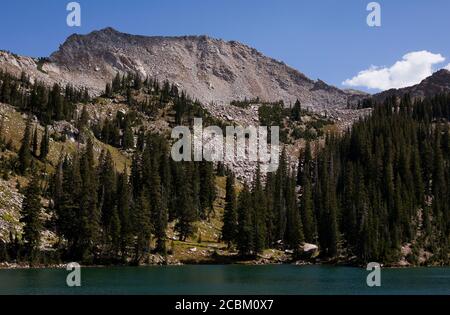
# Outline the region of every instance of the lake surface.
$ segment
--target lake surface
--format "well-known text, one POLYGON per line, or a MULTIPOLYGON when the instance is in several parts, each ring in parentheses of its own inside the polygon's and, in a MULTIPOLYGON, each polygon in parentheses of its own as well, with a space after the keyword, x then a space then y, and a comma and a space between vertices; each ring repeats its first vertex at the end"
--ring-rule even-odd
POLYGON ((181 294, 324 294, 328 295, 341 294, 347 295, 358 294, 411 294, 450 295, 450 268, 419 268, 397 269, 381 269, 381 287, 367 287, 366 278, 369 272, 364 269, 348 267, 320 266, 273 265, 257 266, 229 265, 186 265, 181 266, 117 267, 95 268, 81 268, 81 287, 67 288, 66 279, 69 272, 63 269, 44 269, 0 270, 0 294, 181 294))

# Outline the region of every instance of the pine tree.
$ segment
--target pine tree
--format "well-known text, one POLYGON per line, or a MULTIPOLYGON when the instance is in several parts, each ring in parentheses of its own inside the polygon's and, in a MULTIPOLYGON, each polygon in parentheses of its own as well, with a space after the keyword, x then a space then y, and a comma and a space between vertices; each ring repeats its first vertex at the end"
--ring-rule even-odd
POLYGON ((69 257, 74 260, 79 260, 79 237, 81 229, 80 204, 82 180, 80 173, 79 156, 75 155, 72 160, 65 158, 60 164, 56 179, 57 183, 55 188, 53 197, 55 201, 56 212, 57 218, 56 220, 58 236, 63 237, 68 241, 68 247, 69 257))
POLYGON ((151 217, 149 204, 150 204, 149 198, 146 192, 142 192, 137 198, 132 208, 132 218, 133 234, 135 239, 134 250, 134 262, 138 265, 149 252, 151 236, 152 227, 151 222, 151 217))
POLYGON ((122 84, 121 82, 121 78, 119 73, 118 72, 112 82, 112 91, 113 93, 117 93, 120 92, 122 84))
POLYGON ((313 243, 315 240, 315 235, 316 227, 315 229, 314 210, 314 206, 312 196, 312 189, 311 184, 309 178, 304 178, 302 187, 303 193, 301 199, 301 205, 300 207, 302 223, 305 240, 306 242, 313 243))
POLYGON ((118 258, 121 247, 121 227, 122 229, 120 218, 117 207, 115 206, 112 210, 112 214, 110 224, 108 228, 109 234, 110 244, 110 256, 114 259, 118 258))
POLYGON ((35 173, 26 189, 24 196, 21 213, 22 217, 20 221, 24 223, 23 232, 23 238, 31 262, 34 262, 36 251, 40 244, 41 231, 43 230, 43 224, 40 217, 41 209, 39 178, 37 173, 35 173))
POLYGON ((131 200, 130 186, 128 182, 128 176, 126 166, 124 172, 118 176, 117 193, 117 208, 120 222, 121 226, 120 233, 120 250, 122 255, 122 259, 125 261, 129 254, 128 249, 132 242, 132 221, 130 208, 131 200))
MULTIPOLYGON (((356 243, 358 235, 357 214, 357 205, 356 207, 357 200, 355 192, 355 173, 353 165, 350 161, 346 167, 344 182, 344 186, 342 208, 342 220, 343 228, 345 231, 347 239, 352 243, 356 243)), ((360 179, 361 184, 364 184, 364 178, 360 179)))
POLYGON ((31 159, 32 159, 30 147, 31 141, 31 119, 28 119, 24 133, 24 135, 21 142, 21 146, 19 150, 19 158, 18 156, 19 162, 19 170, 22 175, 24 175, 30 166, 31 164, 31 159))
POLYGON ((112 91, 111 84, 109 83, 107 83, 105 89, 105 96, 107 97, 111 97, 112 95, 112 91))
POLYGON ((98 249, 101 242, 101 225, 102 215, 97 205, 97 182, 96 171, 94 165, 93 143, 88 137, 86 147, 81 157, 80 166, 80 171, 82 183, 81 189, 80 208, 80 215, 81 223, 80 227, 79 244, 78 252, 82 261, 92 261, 98 258, 98 249))
POLYGON ((192 192, 195 188, 192 183, 192 179, 194 174, 194 166, 190 163, 186 163, 185 167, 181 167, 179 177, 178 190, 179 200, 178 198, 179 206, 178 221, 175 226, 175 231, 178 232, 181 241, 186 241, 187 237, 193 236, 194 231, 194 221, 197 219, 195 206, 194 205, 194 201, 192 196, 196 195, 192 192))
POLYGON ((152 202, 151 209, 152 220, 154 227, 154 233, 156 240, 156 251, 165 254, 166 252, 166 232, 168 221, 168 213, 167 208, 162 199, 161 185, 161 181, 158 167, 156 158, 152 164, 150 179, 150 197, 152 202))
POLYGON ((253 232, 254 226, 252 220, 252 201, 251 194, 247 185, 245 183, 243 188, 239 195, 238 202, 238 232, 236 241, 238 250, 240 254, 244 256, 248 255, 255 254, 254 249, 254 230, 253 232))
POLYGON ((269 247, 278 240, 275 238, 276 232, 276 228, 274 220, 275 216, 275 212, 273 211, 274 207, 274 177, 272 172, 266 173, 266 184, 264 188, 265 197, 266 201, 266 205, 265 206, 267 211, 266 214, 266 243, 269 247))
POLYGON ((40 153, 39 158, 44 161, 46 158, 49 152, 49 139, 48 128, 49 127, 45 126, 44 134, 42 136, 40 144, 40 153))
POLYGON ((231 245, 231 243, 236 241, 238 221, 237 223, 236 197, 234 182, 234 176, 230 171, 226 179, 226 185, 225 204, 223 220, 222 235, 222 240, 227 242, 229 248, 231 245))
POLYGON ((132 129, 129 123, 127 121, 125 127, 125 128, 123 136, 123 142, 122 140, 123 145, 122 145, 125 150, 134 148, 134 137, 132 129))
POLYGON ((199 177, 200 175, 199 184, 199 205, 200 217, 203 219, 209 218, 214 209, 213 207, 213 203, 216 197, 215 182, 214 174, 213 170, 213 166, 211 162, 201 161, 199 167, 199 177))
POLYGON ((296 121, 300 121, 301 117, 301 105, 299 100, 297 99, 292 109, 291 116, 292 120, 296 121))
POLYGON ((144 151, 145 143, 145 131, 142 126, 138 131, 137 144, 137 149, 139 152, 143 152, 144 151))
POLYGON ((273 212, 274 224, 275 228, 274 235, 276 241, 283 240, 285 235, 286 227, 286 202, 285 198, 286 186, 285 188, 287 173, 287 169, 286 152, 283 148, 280 158, 279 162, 279 166, 276 172, 274 180, 273 195, 273 212))
POLYGON ((313 202, 311 176, 312 160, 311 147, 309 142, 307 142, 304 152, 300 155, 298 169, 297 182, 301 187, 302 194, 300 201, 300 207, 301 219, 305 241, 311 243, 315 241, 316 235, 316 231, 314 215, 314 204, 313 202))
POLYGON ((253 207, 250 209, 252 217, 253 227, 253 235, 254 253, 261 253, 266 247, 266 213, 267 213, 265 196, 261 182, 261 177, 259 165, 258 164, 253 185, 251 193, 251 197, 253 202, 253 207))
POLYGON ((295 185, 295 177, 293 175, 286 178, 286 213, 287 218, 286 233, 285 240, 287 245, 295 251, 297 251, 300 243, 304 241, 304 237, 299 210, 297 199, 297 195, 295 185))
POLYGON ((79 128, 81 132, 84 128, 88 127, 89 121, 90 119, 88 111, 86 106, 83 106, 82 111, 78 124, 78 130, 79 128))
POLYGON ((34 157, 37 157, 38 155, 38 137, 37 128, 35 128, 33 134, 32 144, 31 145, 32 149, 32 153, 34 157))
POLYGON ((100 163, 99 164, 98 176, 99 180, 98 193, 98 207, 101 214, 101 221, 103 229, 103 241, 106 242, 111 249, 118 237, 117 233, 119 233, 120 227, 118 227, 119 223, 117 222, 118 216, 117 209, 115 208, 116 204, 116 175, 111 153, 108 151, 102 153, 99 159, 100 163), (111 228, 115 228, 114 235, 115 240, 112 239, 113 237, 111 228))

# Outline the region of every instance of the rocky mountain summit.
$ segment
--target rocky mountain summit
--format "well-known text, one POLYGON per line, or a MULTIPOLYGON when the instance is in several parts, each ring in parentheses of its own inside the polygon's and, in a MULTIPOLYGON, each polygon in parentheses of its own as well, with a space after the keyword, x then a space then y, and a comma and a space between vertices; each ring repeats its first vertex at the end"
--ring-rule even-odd
POLYGON ((100 94, 105 89, 105 83, 110 81, 118 72, 123 73, 132 72, 156 78, 161 81, 169 80, 207 106, 213 103, 221 105, 236 100, 259 98, 266 101, 276 101, 283 100, 287 105, 293 104, 298 97, 304 106, 316 110, 343 108, 350 102, 363 96, 358 92, 338 89, 320 80, 315 81, 310 79, 303 74, 281 62, 265 56, 253 48, 235 41, 225 41, 204 36, 185 36, 179 37, 143 36, 124 34, 109 27, 86 35, 72 35, 48 58, 37 59, 19 56, 4 52, 0 52, 0 68, 17 73, 24 71, 35 79, 49 83, 56 82, 63 84, 71 83, 76 86, 87 86, 93 94, 100 94))
POLYGON ((387 97, 395 96, 400 97, 406 94, 410 94, 411 97, 415 99, 422 99, 426 97, 431 97, 438 94, 449 93, 450 91, 450 71, 445 69, 441 69, 423 80, 418 84, 413 86, 397 89, 393 89, 387 90, 372 96, 375 101, 382 102, 387 97))

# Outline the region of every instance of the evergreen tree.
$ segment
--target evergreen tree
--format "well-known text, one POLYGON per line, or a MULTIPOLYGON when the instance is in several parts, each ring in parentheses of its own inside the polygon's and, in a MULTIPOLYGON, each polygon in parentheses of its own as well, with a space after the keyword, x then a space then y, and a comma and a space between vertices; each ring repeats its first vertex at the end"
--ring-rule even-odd
POLYGON ((137 150, 141 152, 145 151, 144 150, 145 144, 145 131, 142 126, 139 130, 137 140, 137 150))
POLYGON ((31 145, 32 149, 32 153, 34 157, 37 157, 38 155, 38 139, 37 128, 35 128, 33 134, 32 144, 31 145))
POLYGON ((286 211, 287 219, 285 240, 287 245, 295 251, 297 251, 301 242, 305 241, 304 240, 303 230, 301 224, 301 220, 297 200, 297 195, 295 187, 295 176, 292 175, 286 178, 286 211))
POLYGON ((118 217, 119 215, 116 208, 116 175, 111 153, 109 151, 101 153, 98 174, 99 181, 98 192, 98 207, 101 214, 101 221, 103 229, 103 241, 109 244, 108 248, 112 249, 120 231, 120 222, 118 222, 118 217))
POLYGON ((154 234, 156 238, 156 251, 165 254, 166 252, 166 232, 168 221, 168 213, 167 208, 162 199, 161 185, 161 181, 157 164, 157 160, 155 160, 152 165, 150 179, 150 197, 152 202, 151 209, 152 219, 154 227, 154 234))
POLYGON ((253 201, 253 207, 250 208, 252 218, 253 226, 253 236, 254 253, 261 253, 266 247, 266 218, 267 209, 265 208, 267 203, 266 202, 264 193, 261 181, 260 169, 258 164, 253 185, 251 193, 251 197, 253 201))
POLYGON ((300 121, 301 117, 301 105, 299 100, 297 99, 292 109, 291 114, 291 119, 295 121, 300 121))
POLYGON ((97 181, 96 172, 94 164, 93 145, 89 137, 80 161, 80 172, 82 184, 81 188, 80 209, 80 217, 81 221, 80 227, 78 255, 80 256, 82 261, 92 261, 98 258, 98 251, 101 240, 101 226, 102 214, 97 205, 97 181))
POLYGON ((200 175, 199 184, 199 205, 200 217, 203 219, 209 218, 214 209, 213 207, 213 203, 216 197, 215 182, 214 174, 213 170, 213 166, 211 162, 201 161, 199 167, 199 177, 200 175))
POLYGON ((138 264, 142 261, 149 252, 151 236, 152 227, 151 222, 151 217, 149 204, 150 204, 149 198, 146 192, 142 192, 136 199, 133 205, 132 210, 132 218, 133 234, 135 239, 134 250, 134 262, 138 264))
POLYGON ((234 182, 234 176, 230 171, 226 179, 226 185, 225 204, 223 220, 222 235, 222 240, 227 242, 229 248, 231 245, 231 243, 236 241, 237 233, 238 222, 237 221, 236 196, 234 182))
POLYGON ((181 241, 186 241, 187 237, 193 236, 194 230, 194 221, 197 219, 195 205, 194 207, 193 193, 193 189, 195 189, 192 184, 192 177, 194 173, 194 168, 192 163, 186 163, 185 167, 180 167, 179 172, 178 193, 179 197, 178 201, 179 213, 178 221, 175 226, 175 231, 178 232, 181 241))
POLYGON ((80 130, 81 132, 84 128, 88 127, 89 121, 90 119, 89 114, 87 110, 86 106, 83 106, 82 112, 78 123, 78 127, 80 130))
POLYGON ((19 150, 18 156, 19 162, 19 170, 22 175, 24 175, 30 166, 31 164, 31 159, 32 159, 30 147, 31 141, 31 119, 28 119, 24 133, 24 135, 21 142, 21 146, 19 150))
POLYGON ((42 136, 40 144, 40 153, 39 157, 41 160, 45 160, 49 152, 49 139, 48 128, 49 127, 45 126, 44 134, 42 136))
POLYGON ((23 232, 23 238, 31 262, 33 262, 35 258, 36 252, 40 244, 40 236, 43 229, 43 224, 40 216, 41 208, 39 178, 37 174, 35 173, 25 191, 21 212, 22 218, 19 220, 24 223, 23 232))
POLYGON ((127 121, 125 127, 125 128, 123 136, 123 142, 122 140, 123 145, 122 145, 125 150, 134 148, 134 137, 132 129, 129 123, 127 121))
POLYGON ((239 195, 238 202, 238 232, 236 241, 238 250, 240 254, 244 256, 248 255, 255 254, 254 249, 254 232, 253 230, 254 226, 252 220, 252 201, 251 194, 247 185, 245 183, 243 188, 239 195))
POLYGON ((298 169, 297 182, 301 187, 300 211, 301 215, 301 219, 305 241, 311 243, 315 241, 316 237, 316 231, 314 215, 314 204, 313 202, 311 177, 312 161, 311 147, 309 142, 307 142, 304 151, 300 155, 298 169))
POLYGON ((131 216, 130 206, 132 201, 131 196, 130 190, 130 186, 128 182, 128 178, 127 169, 125 168, 124 172, 118 176, 117 193, 117 209, 119 217, 120 223, 120 249, 122 256, 123 261, 128 257, 129 253, 129 246, 131 245, 133 237, 132 217, 131 216))
POLYGON ((112 82, 112 91, 113 93, 117 93, 120 92, 122 85, 121 81, 122 81, 119 73, 118 72, 112 82))
POLYGON ((105 89, 105 96, 107 97, 111 97, 112 95, 112 88, 110 83, 107 83, 105 89))
POLYGON ((301 199, 301 205, 300 207, 302 224, 303 228, 304 236, 306 242, 313 243, 316 238, 316 233, 314 215, 314 206, 312 196, 312 189, 310 181, 307 177, 303 182, 302 188, 303 192, 301 199))

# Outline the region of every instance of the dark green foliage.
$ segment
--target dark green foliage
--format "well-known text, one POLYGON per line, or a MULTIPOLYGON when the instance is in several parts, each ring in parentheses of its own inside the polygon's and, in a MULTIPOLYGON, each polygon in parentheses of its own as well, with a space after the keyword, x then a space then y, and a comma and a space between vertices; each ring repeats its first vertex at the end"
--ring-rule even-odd
POLYGON ((131 204, 132 198, 129 184, 128 179, 127 169, 126 168, 122 174, 118 175, 117 186, 117 211, 119 216, 120 224, 120 251, 122 255, 122 259, 126 259, 129 255, 133 239, 133 231, 131 211, 131 204))
POLYGON ((177 204, 179 208, 178 217, 178 221, 174 228, 178 232, 180 240, 184 241, 190 236, 194 235, 194 227, 193 223, 197 220, 196 208, 194 202, 195 202, 194 197, 196 196, 193 192, 195 187, 192 183, 192 179, 195 175, 195 166, 191 163, 186 163, 185 166, 179 167, 177 176, 179 180, 177 189, 178 202, 177 204))
MULTIPOLYGON (((328 135, 325 148, 318 153, 316 169, 310 178, 313 188, 314 210, 317 220, 320 247, 325 255, 332 257, 338 254, 343 240, 352 252, 363 261, 380 261, 391 262, 397 260, 400 253, 400 246, 406 243, 421 244, 439 255, 443 254, 439 259, 446 260, 442 245, 436 246, 432 244, 447 244, 449 235, 448 224, 448 204, 449 184, 448 179, 449 155, 444 155, 442 142, 448 132, 448 107, 450 103, 448 96, 439 96, 413 104, 407 96, 399 102, 394 99, 387 99, 384 104, 376 106, 372 115, 356 123, 350 131, 340 138, 328 135)), ((310 204, 309 183, 302 174, 300 178, 303 192, 302 204, 310 204)))
POLYGON ((31 163, 32 156, 30 147, 31 143, 31 127, 32 129, 31 121, 32 120, 28 119, 24 133, 24 135, 21 142, 21 146, 19 150, 18 156, 19 166, 19 170, 20 174, 24 175, 30 167, 31 163))
POLYGON ((80 102, 85 103, 90 99, 86 89, 75 89, 68 84, 63 91, 57 83, 51 88, 46 87, 43 83, 39 82, 32 84, 24 76, 17 78, 7 73, 0 70, 0 101, 12 105, 25 112, 29 112, 34 114, 44 123, 50 123, 54 120, 70 120, 73 115, 76 103, 80 102))
POLYGON ((314 206, 312 192, 312 187, 311 178, 313 166, 312 156, 311 151, 311 147, 309 141, 306 144, 305 150, 301 152, 298 167, 297 184, 301 186, 301 198, 300 207, 301 219, 303 228, 304 236, 306 242, 312 243, 316 241, 316 224, 314 214, 314 206))
POLYGON ((83 106, 82 112, 80 118, 78 122, 78 128, 79 128, 81 132, 84 128, 89 127, 89 121, 90 119, 89 114, 87 110, 86 106, 83 106))
POLYGON ((297 196, 295 182, 295 176, 292 175, 287 178, 286 183, 286 232, 285 239, 287 245, 295 251, 297 251, 300 244, 304 241, 304 237, 298 204, 297 200, 297 196))
POLYGON ((266 240, 267 227, 266 229, 266 213, 267 213, 265 196, 262 185, 261 180, 261 176, 259 167, 258 166, 256 173, 251 193, 251 197, 253 201, 253 206, 248 210, 251 211, 253 226, 253 244, 254 248, 251 250, 255 253, 260 253, 267 247, 266 240))
POLYGON ((38 141, 37 128, 35 128, 33 134, 32 142, 31 144, 32 154, 35 158, 36 157, 38 156, 38 141))
POLYGON ((236 242, 238 250, 241 255, 249 255, 254 254, 254 242, 252 210, 252 201, 251 194, 247 185, 245 185, 239 195, 238 202, 238 230, 236 242))
POLYGON ((213 203, 216 197, 215 180, 213 166, 210 162, 203 161, 199 163, 199 199, 199 206, 200 218, 204 219, 208 218, 213 211, 213 203))
POLYGON ((44 161, 46 158, 49 152, 49 137, 48 128, 49 127, 45 126, 45 129, 41 139, 40 145, 40 149, 39 158, 44 161))
POLYGON ((141 192, 133 204, 131 218, 133 235, 135 236, 134 253, 134 261, 138 263, 148 254, 150 246, 151 233, 152 229, 151 221, 150 204, 150 200, 145 192, 141 192))
POLYGON ((42 204, 41 204, 40 198, 39 176, 36 172, 25 190, 21 213, 22 217, 20 220, 24 225, 23 230, 23 239, 28 256, 31 262, 34 262, 36 251, 40 244, 40 234, 43 229, 43 225, 40 217, 42 204))
POLYGON ((134 148, 134 137, 132 129, 129 123, 126 123, 126 124, 123 136, 122 146, 125 150, 134 148))
POLYGON ((238 224, 237 215, 237 211, 235 185, 234 175, 230 172, 227 176, 226 181, 226 188, 225 203, 223 220, 222 235, 222 240, 228 243, 229 248, 231 244, 236 241, 237 231, 237 222, 238 224))
POLYGON ((291 119, 295 121, 300 121, 301 117, 301 110, 302 112, 300 101, 297 99, 292 109, 291 115, 291 119))
POLYGON ((110 97, 108 98, 112 97, 112 88, 110 83, 107 83, 105 89, 105 90, 104 96, 106 97, 110 97))

